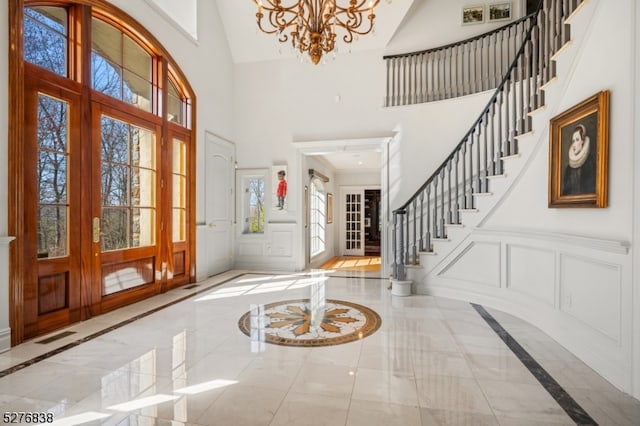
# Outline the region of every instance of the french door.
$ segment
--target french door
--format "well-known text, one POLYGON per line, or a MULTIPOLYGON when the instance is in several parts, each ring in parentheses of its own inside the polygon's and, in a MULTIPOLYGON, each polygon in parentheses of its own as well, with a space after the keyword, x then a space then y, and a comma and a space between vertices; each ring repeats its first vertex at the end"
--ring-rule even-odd
POLYGON ((99 102, 90 103, 91 125, 82 125, 82 97, 75 83, 62 81, 53 83, 46 80, 26 77, 25 89, 24 204, 24 257, 28 266, 24 272, 24 334, 27 339, 133 302, 191 281, 192 267, 190 243, 193 239, 189 210, 191 182, 189 148, 189 130, 171 127, 165 131, 167 150, 161 147, 162 124, 159 118, 137 114, 99 102))
POLYGON ((360 188, 350 188, 346 187, 341 189, 342 199, 341 205, 342 217, 342 236, 341 240, 342 254, 347 255, 363 256, 365 251, 364 240, 364 203, 364 189, 360 188))
POLYGON ((93 258, 91 297, 93 308, 98 313, 122 305, 130 300, 148 296, 161 290, 155 283, 165 278, 167 265, 162 260, 163 237, 169 225, 162 221, 162 208, 161 187, 165 186, 164 178, 159 174, 161 161, 159 145, 160 125, 95 102, 92 106, 91 182, 90 187, 91 216, 83 220, 91 220, 91 243, 93 258))
POLYGON ((26 207, 24 213, 25 242, 23 248, 26 267, 24 273, 24 334, 28 338, 85 318, 81 309, 83 275, 81 270, 83 241, 82 224, 82 199, 85 188, 82 176, 81 145, 81 129, 78 111, 81 97, 70 87, 56 86, 45 81, 37 81, 27 78, 25 82, 25 137, 24 158, 25 181, 23 195, 26 207))

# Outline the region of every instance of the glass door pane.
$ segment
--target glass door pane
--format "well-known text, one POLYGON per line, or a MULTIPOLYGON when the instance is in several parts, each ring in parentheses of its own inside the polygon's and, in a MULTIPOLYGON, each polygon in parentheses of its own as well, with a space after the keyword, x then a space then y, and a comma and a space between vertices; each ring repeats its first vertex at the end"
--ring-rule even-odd
POLYGON ((38 233, 38 258, 62 257, 68 255, 68 218, 69 206, 67 201, 68 187, 68 117, 68 102, 39 93, 37 110, 38 122, 37 134, 38 142, 37 178, 38 182, 38 215, 37 219, 38 233))
POLYGON ((363 232, 364 225, 363 220, 363 203, 364 195, 362 190, 357 191, 349 191, 344 194, 344 232, 343 236, 344 246, 344 255, 364 255, 363 232))
POLYGON ((134 288, 143 285, 153 283, 155 279, 155 247, 157 243, 157 143, 155 131, 103 114, 100 118, 100 196, 100 235, 102 258, 101 271, 103 296, 134 288), (144 251, 134 251, 145 247, 151 249, 144 251), (124 255, 125 249, 130 254, 124 255))

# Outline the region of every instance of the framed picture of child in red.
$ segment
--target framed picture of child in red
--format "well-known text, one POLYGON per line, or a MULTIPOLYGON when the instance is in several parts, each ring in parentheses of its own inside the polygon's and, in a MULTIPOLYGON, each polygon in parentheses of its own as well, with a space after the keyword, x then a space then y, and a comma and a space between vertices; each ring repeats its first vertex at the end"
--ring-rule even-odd
POLYGON ((280 211, 287 210, 287 196, 288 192, 287 173, 287 165, 276 165, 272 167, 273 182, 272 185, 273 191, 274 209, 280 211))
POLYGON ((551 119, 550 124, 549 193, 549 207, 591 207, 602 208, 607 207, 608 177, 609 91, 602 91, 551 119))

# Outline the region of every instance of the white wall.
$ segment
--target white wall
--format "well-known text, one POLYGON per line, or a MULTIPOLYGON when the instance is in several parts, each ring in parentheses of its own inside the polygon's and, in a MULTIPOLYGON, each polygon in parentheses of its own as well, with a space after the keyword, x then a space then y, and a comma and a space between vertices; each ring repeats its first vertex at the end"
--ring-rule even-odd
MULTIPOLYGON (((293 61, 265 62, 236 65, 234 120, 238 162, 241 167, 263 167, 282 157, 290 164, 295 163, 296 151, 291 142, 368 138, 398 132, 392 147, 392 176, 397 190, 393 192, 392 205, 397 206, 406 200, 459 141, 488 99, 489 93, 478 94, 459 99, 454 103, 445 101, 407 107, 381 108, 384 93, 385 67, 381 52, 369 52, 344 56, 324 66, 314 66, 293 61), (335 94, 340 94, 341 102, 335 103, 335 94)), ((290 178, 295 180, 301 177, 291 174, 290 178)))

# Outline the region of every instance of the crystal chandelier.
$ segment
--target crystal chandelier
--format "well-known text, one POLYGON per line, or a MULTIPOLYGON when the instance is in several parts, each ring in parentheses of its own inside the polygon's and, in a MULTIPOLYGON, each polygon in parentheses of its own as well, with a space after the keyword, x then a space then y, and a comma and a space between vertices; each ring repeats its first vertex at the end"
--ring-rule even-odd
POLYGON ((283 0, 253 0, 258 8, 256 15, 258 28, 263 32, 269 34, 277 34, 279 42, 285 43, 290 39, 293 47, 303 53, 308 52, 312 62, 317 65, 324 52, 331 52, 335 47, 337 29, 341 28, 344 33, 342 40, 346 43, 351 43, 356 35, 366 35, 372 31, 375 17, 374 10, 380 0, 349 0, 347 5, 338 5, 339 0, 299 0, 290 5, 283 5, 283 0), (263 19, 268 12, 268 18, 263 19))

